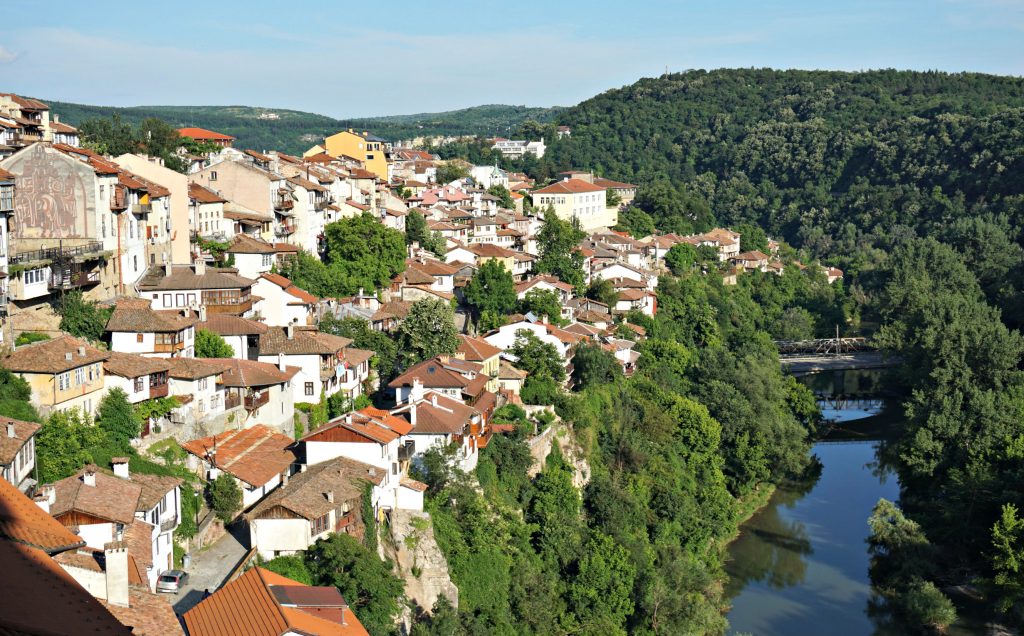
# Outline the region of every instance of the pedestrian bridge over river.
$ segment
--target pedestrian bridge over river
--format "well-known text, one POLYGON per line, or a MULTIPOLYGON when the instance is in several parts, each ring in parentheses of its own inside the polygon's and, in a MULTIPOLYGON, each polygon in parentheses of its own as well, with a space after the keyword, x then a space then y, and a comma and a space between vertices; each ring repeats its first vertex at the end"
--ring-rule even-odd
POLYGON ((867 338, 835 338, 795 341, 775 341, 780 354, 780 362, 785 370, 795 375, 834 370, 878 369, 894 366, 899 360, 883 356, 867 338))

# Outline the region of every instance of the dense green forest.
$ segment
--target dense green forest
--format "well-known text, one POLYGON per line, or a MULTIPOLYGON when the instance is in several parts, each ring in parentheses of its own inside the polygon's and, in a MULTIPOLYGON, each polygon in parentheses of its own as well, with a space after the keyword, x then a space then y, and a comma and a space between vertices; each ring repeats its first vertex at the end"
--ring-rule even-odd
POLYGON ((552 120, 563 109, 502 105, 488 105, 444 112, 369 118, 337 119, 312 113, 283 109, 242 106, 155 106, 115 107, 84 105, 43 99, 65 122, 77 126, 90 119, 108 118, 116 114, 127 124, 138 125, 148 118, 162 119, 176 127, 196 126, 213 130, 237 137, 237 147, 261 150, 280 150, 287 153, 300 154, 325 136, 349 128, 367 129, 388 140, 405 140, 420 136, 505 135, 529 119, 544 122, 552 120), (260 119, 260 114, 275 113, 279 119, 260 119))

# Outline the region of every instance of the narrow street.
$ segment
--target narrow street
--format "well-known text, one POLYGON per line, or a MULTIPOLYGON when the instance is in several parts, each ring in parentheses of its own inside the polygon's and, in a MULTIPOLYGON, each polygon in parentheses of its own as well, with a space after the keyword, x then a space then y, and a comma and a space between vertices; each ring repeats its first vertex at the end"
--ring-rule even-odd
POLYGON ((247 526, 243 523, 236 523, 228 527, 228 532, 207 549, 192 554, 191 562, 188 568, 189 582, 172 601, 173 608, 179 616, 193 607, 203 599, 205 591, 214 592, 226 582, 225 580, 241 560, 249 549, 249 535, 247 526))

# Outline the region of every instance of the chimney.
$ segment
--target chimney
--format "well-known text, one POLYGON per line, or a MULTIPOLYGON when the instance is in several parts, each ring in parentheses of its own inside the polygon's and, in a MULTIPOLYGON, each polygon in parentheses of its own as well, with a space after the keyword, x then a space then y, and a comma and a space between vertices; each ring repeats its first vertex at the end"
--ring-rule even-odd
POLYGON ((422 400, 424 395, 424 388, 422 383, 418 377, 413 379, 412 389, 409 394, 408 400, 411 404, 422 400))
POLYGON ((415 428, 417 421, 417 407, 414 402, 410 407, 409 411, 410 415, 410 424, 415 428))
POLYGON ((165 277, 170 277, 172 274, 172 263, 168 261, 164 263, 164 273, 165 277))
POLYGON ((44 485, 34 497, 35 503, 46 512, 49 513, 51 505, 55 503, 56 496, 55 487, 51 485, 44 485))
POLYGON ((83 346, 79 346, 78 349, 78 353, 80 357, 85 357, 86 352, 85 351, 85 347, 83 346))
POLYGON ((196 276, 201 276, 205 275, 206 271, 206 265, 204 261, 200 259, 194 263, 194 272, 196 276))
POLYGON ((352 424, 353 420, 352 413, 350 412, 345 415, 345 420, 347 424, 352 424))
POLYGON ((286 371, 285 358, 284 354, 280 351, 278 354, 278 360, 277 365, 280 371, 284 372, 286 371))
POLYGON ((306 472, 308 467, 307 464, 301 464, 300 468, 300 472, 304 473, 305 472, 306 472))
POLYGON ((205 305, 200 305, 199 310, 199 319, 202 323, 207 321, 207 310, 205 305))
POLYGON ((435 407, 437 407, 437 394, 432 392, 431 397, 431 404, 435 407))
POLYGON ((286 336, 288 340, 294 340, 294 323, 288 323, 285 327, 286 336))
POLYGON ((96 483, 95 476, 96 474, 94 470, 88 469, 83 475, 82 480, 84 485, 91 487, 95 487, 96 483))
POLYGON ((330 490, 325 493, 326 498, 328 502, 333 503, 334 503, 334 495, 333 490, 330 490))
POLYGON ((281 487, 284 488, 288 486, 290 476, 289 475, 288 471, 286 470, 281 476, 281 487))
POLYGON ((8 422, 6 425, 8 438, 16 438, 16 433, 15 426, 13 422, 8 422))
POLYGON ((442 365, 447 364, 448 364, 450 360, 450 356, 446 354, 438 355, 438 359, 442 365))
POLYGON ((115 457, 111 459, 114 475, 124 479, 130 479, 129 461, 129 457, 115 457))
POLYGON ((65 355, 65 360, 69 361, 73 359, 73 353, 71 352, 66 352, 65 355))
POLYGON ((106 600, 108 604, 124 607, 129 607, 128 555, 127 543, 123 541, 115 541, 104 545, 106 589, 106 600))

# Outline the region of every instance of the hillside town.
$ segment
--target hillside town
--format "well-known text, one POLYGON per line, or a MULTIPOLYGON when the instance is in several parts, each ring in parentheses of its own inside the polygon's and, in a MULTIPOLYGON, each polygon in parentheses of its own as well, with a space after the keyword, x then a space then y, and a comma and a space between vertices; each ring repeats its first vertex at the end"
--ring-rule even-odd
MULTIPOLYGON (((145 154, 103 154, 39 100, 0 92, 0 366, 10 382, 23 382, 39 421, 2 416, 1 544, 8 573, 26 584, 16 592, 24 610, 55 633, 82 633, 60 620, 70 615, 106 633, 215 635, 237 633, 367 634, 356 611, 335 587, 308 586, 262 567, 263 563, 303 554, 319 541, 340 533, 358 539, 428 517, 423 500, 438 456, 451 468, 471 473, 488 444, 515 429, 502 414, 522 411, 532 425, 527 437, 539 440, 554 415, 548 395, 570 389, 601 359, 627 377, 637 370, 649 319, 658 313, 658 278, 680 267, 693 268, 729 287, 753 271, 781 276, 789 268, 818 268, 829 284, 844 278, 841 269, 794 260, 780 241, 768 240, 766 249, 745 249, 742 233, 720 226, 689 234, 632 235, 618 227, 639 188, 580 167, 545 184, 495 165, 475 165, 392 143, 365 130, 339 130, 297 157, 272 149, 238 149, 232 136, 196 127, 180 128, 182 173, 145 154), (44 428, 82 423, 124 442, 118 455, 55 450, 41 473, 44 428), (311 285, 323 265, 350 263, 344 281, 311 285), (113 413, 125 403, 138 427, 126 434, 113 413), (361 272, 385 267, 396 240, 400 257, 385 277, 361 272), (46 612, 51 601, 75 607, 67 612, 46 612)), ((495 138, 493 149, 510 158, 545 155, 545 140, 495 138)), ((409 576, 406 595, 427 609, 445 592, 426 588, 409 576)))

